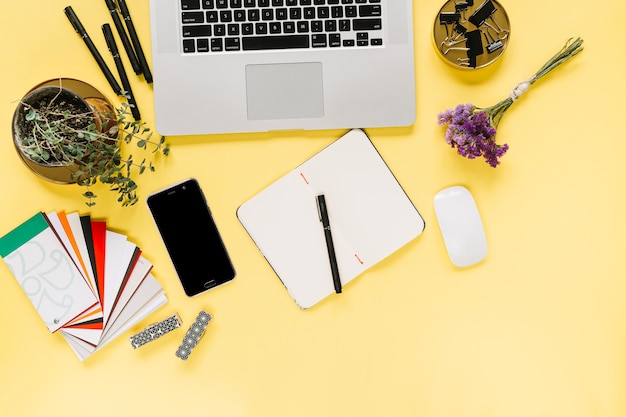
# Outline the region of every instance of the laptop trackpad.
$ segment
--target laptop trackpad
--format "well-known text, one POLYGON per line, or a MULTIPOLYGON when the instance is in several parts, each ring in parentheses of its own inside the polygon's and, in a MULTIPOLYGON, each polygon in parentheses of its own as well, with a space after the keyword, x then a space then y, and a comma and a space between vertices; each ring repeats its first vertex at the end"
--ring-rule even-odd
POLYGON ((248 119, 255 120, 290 119, 299 118, 318 118, 324 116, 323 95, 323 87, 322 64, 319 62, 309 63, 263 64, 246 66, 246 82, 248 119))

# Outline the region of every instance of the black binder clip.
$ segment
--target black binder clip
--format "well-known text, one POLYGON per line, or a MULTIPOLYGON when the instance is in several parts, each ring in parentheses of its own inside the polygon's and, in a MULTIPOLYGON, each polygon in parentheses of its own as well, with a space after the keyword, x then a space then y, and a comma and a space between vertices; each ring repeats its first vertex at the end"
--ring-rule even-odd
POLYGON ((504 47, 504 45, 501 39, 495 39, 491 34, 488 29, 483 31, 483 33, 487 42, 486 51, 487 49, 488 53, 492 53, 504 47))
POLYGON ((454 25, 458 23, 460 19, 460 14, 455 12, 441 12, 439 15, 439 23, 445 26, 446 32, 446 37, 442 43, 442 45, 450 41, 451 37, 450 29, 450 25, 454 25))
POLYGON ((476 57, 484 53, 481 32, 479 29, 467 32, 465 36, 466 42, 466 47, 452 47, 442 52, 446 54, 451 51, 467 51, 467 58, 457 58, 457 65, 467 67, 475 68, 477 64, 476 57))
POLYGON ((455 2, 455 10, 460 16, 460 22, 463 23, 467 22, 467 12, 469 8, 469 7, 473 6, 474 2, 473 0, 465 0, 467 1, 463 1, 455 2))
POLYGON ((477 56, 469 56, 467 57, 459 58, 458 57, 456 62, 458 66, 463 67, 475 68, 477 66, 476 57, 477 56))
POLYGON ((478 7, 468 19, 471 23, 478 27, 485 25, 487 31, 491 30, 495 33, 497 38, 501 40, 505 39, 508 35, 509 31, 501 27, 493 16, 497 9, 495 7, 491 0, 486 0, 482 5, 478 7))
POLYGON ((481 30, 475 30, 466 33, 466 45, 468 49, 468 57, 475 57, 481 55, 483 52, 483 47, 481 34, 481 30))
POLYGON ((441 47, 445 46, 450 47, 462 43, 466 41, 465 34, 467 32, 467 28, 466 28, 459 23, 455 23, 453 29, 454 36, 447 36, 441 44, 441 47))
POLYGON ((453 29, 455 33, 455 36, 453 37, 453 41, 456 41, 460 39, 464 39, 465 37, 464 35, 466 34, 467 30, 464 26, 459 23, 456 23, 453 29))

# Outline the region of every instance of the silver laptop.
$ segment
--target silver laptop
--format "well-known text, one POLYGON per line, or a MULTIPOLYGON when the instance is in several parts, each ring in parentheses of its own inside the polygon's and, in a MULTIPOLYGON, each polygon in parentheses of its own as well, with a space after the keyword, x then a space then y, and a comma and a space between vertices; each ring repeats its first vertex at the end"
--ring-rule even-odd
POLYGON ((165 136, 289 130, 308 130, 402 126, 411 125, 415 119, 415 84, 412 0, 150 0, 153 69, 156 131, 165 136))

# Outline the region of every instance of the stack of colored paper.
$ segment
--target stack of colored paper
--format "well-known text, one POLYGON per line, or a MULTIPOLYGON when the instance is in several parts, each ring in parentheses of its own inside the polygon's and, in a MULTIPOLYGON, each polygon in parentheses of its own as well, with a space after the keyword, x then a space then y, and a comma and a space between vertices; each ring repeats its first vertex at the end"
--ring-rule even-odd
POLYGON ((127 240, 127 236, 108 230, 104 221, 96 221, 89 216, 76 213, 53 212, 48 214, 38 213, 0 239, 0 254, 51 332, 60 332, 81 360, 86 358, 167 302, 163 288, 151 273, 152 265, 143 257, 139 247, 127 240))

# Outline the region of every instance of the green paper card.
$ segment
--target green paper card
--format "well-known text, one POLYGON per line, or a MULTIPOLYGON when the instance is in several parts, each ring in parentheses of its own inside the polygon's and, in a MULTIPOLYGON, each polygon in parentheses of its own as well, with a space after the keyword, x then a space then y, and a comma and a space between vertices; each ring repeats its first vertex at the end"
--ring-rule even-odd
POLYGON ((51 227, 44 213, 38 213, 8 233, 0 239, 0 255, 51 332, 56 331, 88 309, 98 303, 85 278, 73 261, 67 250, 51 227))

